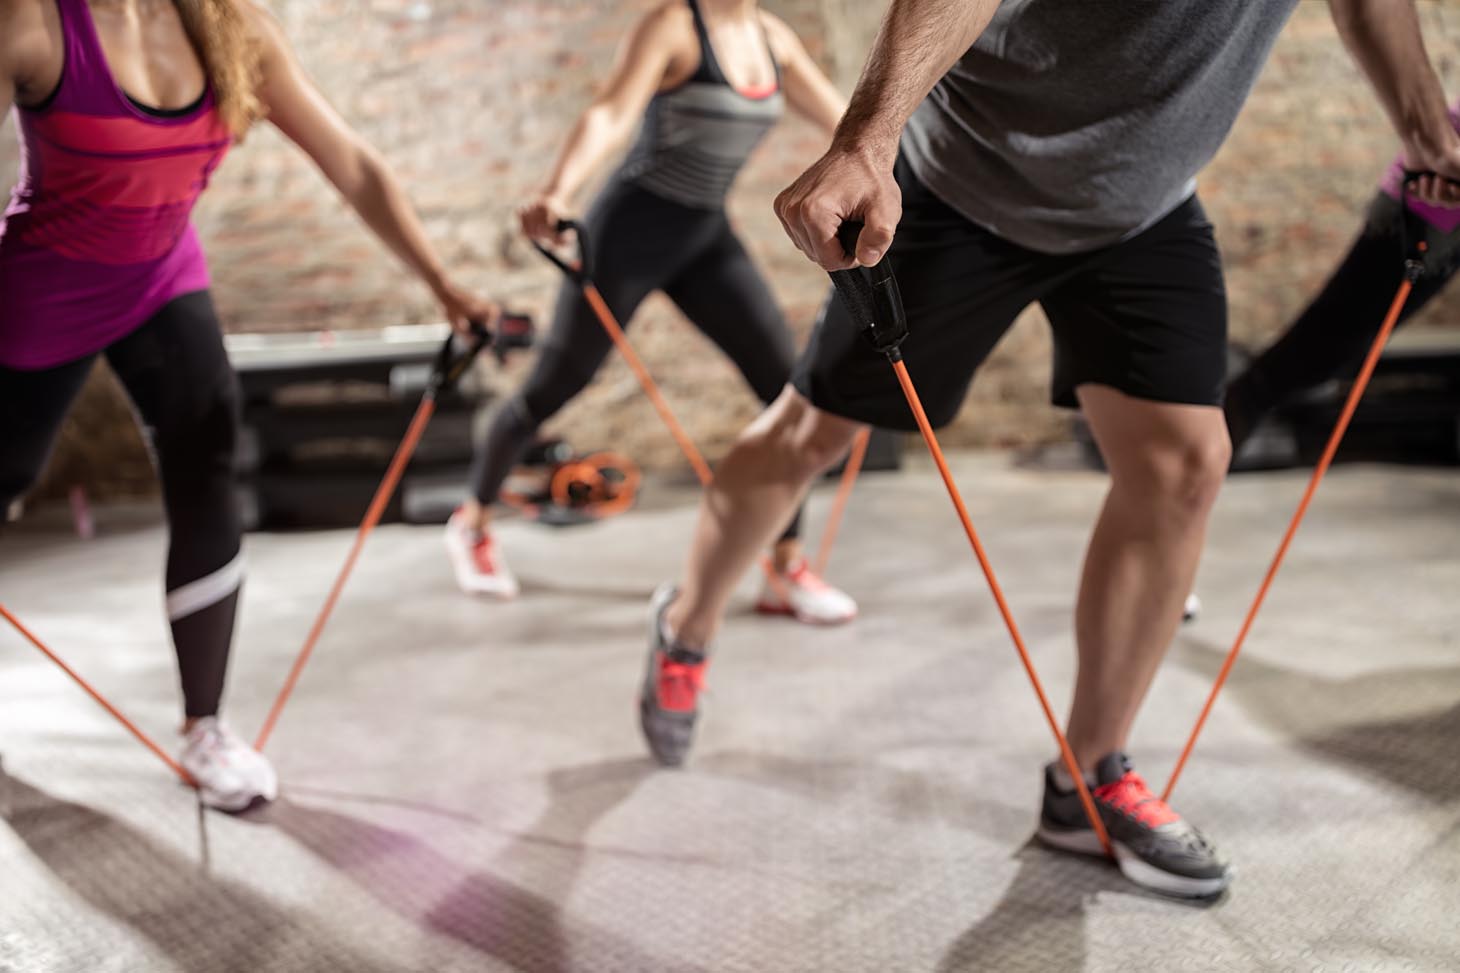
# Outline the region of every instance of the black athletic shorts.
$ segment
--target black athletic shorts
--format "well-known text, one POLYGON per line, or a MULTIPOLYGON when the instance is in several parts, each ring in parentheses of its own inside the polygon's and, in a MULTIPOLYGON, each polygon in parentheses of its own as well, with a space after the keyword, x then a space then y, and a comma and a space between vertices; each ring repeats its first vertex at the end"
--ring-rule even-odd
MULTIPOLYGON (((1077 408, 1076 388, 1094 383, 1151 401, 1216 406, 1222 402, 1226 358, 1227 302, 1220 260, 1210 223, 1195 195, 1147 230, 1119 244, 1084 254, 1048 255, 1016 246, 962 217, 919 182, 900 158, 894 171, 903 195, 903 214, 890 255, 905 304, 910 334, 903 346, 904 359, 932 423, 938 427, 954 420, 976 371, 1026 306, 1039 301, 1052 327, 1055 345, 1051 393, 1055 405, 1077 408)), ((884 428, 915 430, 913 419, 888 361, 867 342, 833 292, 794 373, 793 384, 816 408, 884 428)))

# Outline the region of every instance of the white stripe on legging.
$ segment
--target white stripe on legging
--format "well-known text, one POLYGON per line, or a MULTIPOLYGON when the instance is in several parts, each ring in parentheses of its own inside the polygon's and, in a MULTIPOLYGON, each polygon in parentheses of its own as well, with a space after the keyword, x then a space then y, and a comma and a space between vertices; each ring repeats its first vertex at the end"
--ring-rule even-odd
POLYGON ((244 576, 245 564, 242 550, 232 560, 222 568, 167 593, 166 606, 169 619, 175 621, 218 603, 238 589, 244 576))

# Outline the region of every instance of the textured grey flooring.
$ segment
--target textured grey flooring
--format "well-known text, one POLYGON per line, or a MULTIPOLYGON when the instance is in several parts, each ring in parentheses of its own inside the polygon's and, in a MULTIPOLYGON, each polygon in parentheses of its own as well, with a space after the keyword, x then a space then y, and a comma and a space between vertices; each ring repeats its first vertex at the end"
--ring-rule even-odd
MULTIPOLYGON (((247 819, 200 814, 190 794, 11 631, 0 631, 0 971, 780 971, 1343 971, 1460 969, 1460 647, 1455 631, 1460 574, 1460 478, 1455 472, 1342 467, 1327 484, 1178 794, 1178 806, 1228 848, 1242 870, 1230 896, 1205 908, 1144 896, 1101 862, 1065 859, 1027 844, 1051 742, 936 479, 919 463, 905 474, 864 478, 832 574, 862 600, 863 618, 847 629, 813 630, 742 614, 731 620, 711 677, 712 698, 694 764, 683 772, 657 772, 645 761, 632 714, 648 592, 680 566, 695 494, 654 486, 655 508, 572 532, 512 524, 503 535, 527 591, 515 605, 477 604, 453 593, 436 530, 390 526, 377 534, 271 747, 286 784, 280 803, 247 819)), ((151 731, 171 742, 177 702, 159 606, 160 530, 113 514, 90 544, 31 527, 0 541, 0 598, 151 731)), ((955 466, 1045 678, 1062 706, 1072 675, 1070 604, 1086 526, 1102 495, 1097 475, 1020 469, 1002 454, 960 456, 955 466)), ((1298 474, 1236 478, 1224 496, 1200 582, 1208 613, 1180 636, 1138 727, 1133 753, 1152 780, 1163 781, 1302 485, 1298 474)), ((255 537, 228 715, 252 735, 350 540, 347 532, 255 537)))

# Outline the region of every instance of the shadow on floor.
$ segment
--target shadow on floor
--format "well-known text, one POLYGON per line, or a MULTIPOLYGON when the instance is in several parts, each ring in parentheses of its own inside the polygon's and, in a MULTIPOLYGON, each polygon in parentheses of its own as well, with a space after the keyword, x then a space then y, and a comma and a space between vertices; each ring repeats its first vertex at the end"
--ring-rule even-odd
MULTIPOLYGON (((1124 878, 1116 868, 1102 860, 1076 857, 1046 850, 1031 841, 1016 853, 1020 869, 994 909, 964 932, 946 951, 937 967, 938 973, 1011 973, 1020 969, 1042 973, 1082 973, 1086 968, 1087 948, 1085 926, 1088 905, 1099 893, 1113 893, 1169 903, 1173 900, 1143 892, 1124 878)), ((1192 908, 1209 908, 1223 900, 1190 903, 1192 908)))
MULTIPOLYGON (((1282 667, 1250 653, 1239 658, 1223 694, 1261 721, 1327 761, 1352 765, 1402 788, 1438 802, 1460 801, 1460 673, 1460 667, 1395 669, 1336 679, 1282 667)), ((1186 636, 1174 657, 1180 664, 1214 678, 1229 648, 1186 636)))
POLYGON ((548 580, 541 577, 522 576, 520 582, 522 595, 555 595, 597 601, 625 602, 643 604, 647 615, 648 606, 653 594, 653 587, 616 586, 609 584, 572 583, 548 580))
MULTIPOLYGON (((990 800, 988 795, 970 787, 962 790, 955 781, 924 771, 876 765, 869 756, 808 760, 772 753, 731 750, 710 753, 695 762, 695 772, 755 783, 806 799, 841 805, 851 793, 870 797, 882 814, 903 822, 936 821, 958 829, 979 833, 997 841, 1018 840, 1029 833, 1035 814, 990 800)), ((964 757, 970 749, 959 749, 955 759, 964 757)))
POLYGON ((211 878, 195 863, 123 822, 91 808, 57 798, 12 775, 0 776, 5 822, 57 880, 99 912, 127 926, 170 958, 179 969, 250 973, 272 970, 337 970, 352 973, 386 973, 400 968, 378 964, 311 920, 308 914, 291 906, 288 910, 240 884, 211 878))
POLYGON ((504 871, 530 857, 535 888, 529 889, 445 855, 414 834, 368 822, 338 812, 282 800, 252 818, 278 828, 369 893, 385 907, 424 928, 439 933, 527 973, 563 973, 586 965, 639 970, 659 969, 663 962, 621 936, 588 921, 566 915, 564 908, 588 851, 584 838, 599 819, 628 797, 651 771, 645 760, 624 760, 567 769, 548 775, 548 804, 541 816, 498 857, 504 871))

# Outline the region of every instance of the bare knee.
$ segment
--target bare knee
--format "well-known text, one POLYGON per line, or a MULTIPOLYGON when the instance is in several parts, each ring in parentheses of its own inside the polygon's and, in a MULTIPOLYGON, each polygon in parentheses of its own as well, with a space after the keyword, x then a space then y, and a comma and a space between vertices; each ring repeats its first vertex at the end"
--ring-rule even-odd
POLYGON ((1175 442, 1154 443, 1142 449, 1140 460, 1124 472, 1125 486, 1134 489, 1144 500, 1157 505, 1163 513, 1184 518, 1205 516, 1214 504, 1227 473, 1231 456, 1230 440, 1222 428, 1204 435, 1175 442))
POLYGON ((845 456, 860 426, 855 423, 817 409, 791 388, 787 389, 741 434, 735 451, 755 454, 763 474, 788 481, 808 481, 824 472, 845 456))

